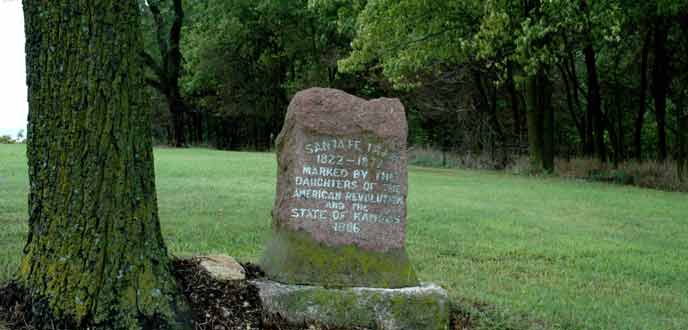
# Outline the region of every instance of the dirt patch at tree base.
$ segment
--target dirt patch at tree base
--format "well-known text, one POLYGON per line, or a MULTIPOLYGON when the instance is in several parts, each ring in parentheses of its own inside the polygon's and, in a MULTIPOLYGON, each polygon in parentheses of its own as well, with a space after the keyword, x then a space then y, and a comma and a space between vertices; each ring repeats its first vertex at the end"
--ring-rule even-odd
MULTIPOLYGON (((258 266, 251 264, 242 264, 246 271, 246 280, 236 281, 219 281, 213 278, 199 267, 200 259, 179 259, 174 261, 174 274, 181 291, 186 297, 192 309, 193 322, 194 330, 360 330, 364 328, 333 328, 318 324, 289 324, 282 319, 263 319, 261 302, 258 293, 258 289, 247 281, 263 277, 263 273, 258 266)), ((15 283, 11 282, 0 287, 0 330, 44 330, 46 326, 41 326, 37 324, 45 324, 45 320, 36 320, 31 314, 32 306, 24 290, 15 283)), ((451 330, 470 330, 472 324, 470 316, 455 310, 452 314, 451 330)), ((77 330, 73 325, 59 324, 50 325, 49 330, 77 330)))

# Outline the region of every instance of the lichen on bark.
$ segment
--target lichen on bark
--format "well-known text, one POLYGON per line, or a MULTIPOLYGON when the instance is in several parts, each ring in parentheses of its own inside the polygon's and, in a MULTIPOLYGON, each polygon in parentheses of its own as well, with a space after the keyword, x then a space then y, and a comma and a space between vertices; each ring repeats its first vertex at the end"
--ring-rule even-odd
POLYGON ((140 329, 153 327, 164 329, 190 329, 187 306, 176 285, 159 225, 155 187, 149 111, 143 80, 143 67, 139 54, 143 46, 139 22, 139 9, 136 0, 24 0, 29 111, 27 156, 29 161, 29 232, 17 279, 38 306, 43 306, 41 319, 67 320, 81 327, 95 329, 140 329))

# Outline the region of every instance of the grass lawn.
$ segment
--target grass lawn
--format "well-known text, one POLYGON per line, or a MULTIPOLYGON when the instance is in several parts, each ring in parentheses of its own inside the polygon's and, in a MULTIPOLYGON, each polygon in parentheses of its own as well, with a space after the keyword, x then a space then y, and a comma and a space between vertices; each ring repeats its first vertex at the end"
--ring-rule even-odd
MULTIPOLYGON (((507 324, 516 329, 615 329, 688 330, 688 195, 625 187, 548 178, 530 178, 490 172, 434 169, 412 167, 409 176, 408 251, 422 281, 440 283, 464 309, 474 305, 473 313, 482 310, 480 329, 505 329, 507 324)), ((235 256, 244 261, 258 261, 270 230, 270 211, 275 190, 275 158, 273 154, 228 152, 199 149, 180 150, 157 149, 156 160, 159 205, 163 231, 171 252, 176 255, 223 253, 235 256)), ((0 282, 8 280, 17 267, 26 232, 28 180, 24 145, 0 145, 0 282)))

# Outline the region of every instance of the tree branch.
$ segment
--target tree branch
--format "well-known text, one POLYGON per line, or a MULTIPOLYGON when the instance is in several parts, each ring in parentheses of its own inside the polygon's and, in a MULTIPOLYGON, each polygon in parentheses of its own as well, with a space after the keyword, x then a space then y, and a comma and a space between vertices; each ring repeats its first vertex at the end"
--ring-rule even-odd
POLYGON ((156 27, 156 35, 159 49, 162 61, 162 67, 160 72, 165 72, 168 70, 165 70, 167 66, 165 62, 166 55, 168 52, 168 45, 164 37, 164 20, 161 13, 158 0, 150 0, 147 1, 149 9, 153 17, 156 27))
POLYGON ((145 51, 142 51, 141 54, 145 67, 146 66, 152 70, 156 76, 157 80, 162 80, 165 76, 163 72, 162 73, 162 68, 155 61, 152 56, 145 51))
POLYGON ((146 84, 158 90, 161 94, 166 95, 166 90, 163 85, 160 81, 147 77, 145 79, 146 84))
POLYGON ((182 5, 182 0, 173 0, 174 14, 174 19, 170 29, 167 53, 165 54, 168 76, 170 80, 169 83, 172 85, 177 85, 180 75, 182 57, 180 43, 181 33, 184 17, 184 13, 182 5))

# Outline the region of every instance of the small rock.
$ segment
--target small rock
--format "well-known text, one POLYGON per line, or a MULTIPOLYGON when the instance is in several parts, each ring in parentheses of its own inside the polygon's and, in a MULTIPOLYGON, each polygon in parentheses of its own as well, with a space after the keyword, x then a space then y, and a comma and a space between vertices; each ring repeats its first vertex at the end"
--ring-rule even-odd
POLYGON ((244 269, 234 258, 224 255, 215 255, 213 256, 201 257, 200 267, 207 272, 214 278, 218 280, 228 281, 243 280, 246 278, 244 269))

